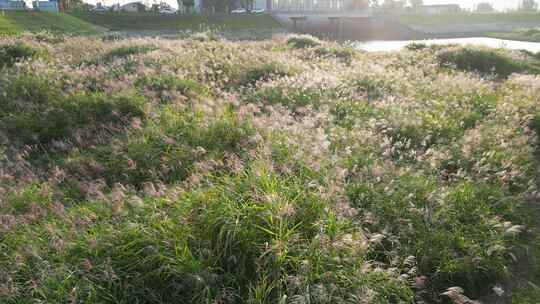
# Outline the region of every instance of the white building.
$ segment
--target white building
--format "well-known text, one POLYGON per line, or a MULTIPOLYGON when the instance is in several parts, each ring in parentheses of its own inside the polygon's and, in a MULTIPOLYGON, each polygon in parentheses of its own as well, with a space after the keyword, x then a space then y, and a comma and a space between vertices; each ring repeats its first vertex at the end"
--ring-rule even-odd
POLYGON ((461 7, 457 4, 442 4, 440 5, 424 5, 419 7, 419 12, 423 14, 431 15, 450 14, 457 13, 461 12, 461 7))
POLYGON ((26 3, 23 1, 16 1, 4 0, 0 0, 0 10, 25 10, 26 8, 26 3))
MULTIPOLYGON (((277 1, 275 0, 253 0, 253 6, 248 9, 261 10, 270 11, 272 7, 272 2, 277 1)), ((202 13, 204 9, 204 0, 194 0, 194 5, 193 10, 198 14, 202 13)), ((183 13, 189 13, 188 8, 186 7, 179 7, 178 10, 183 13)), ((241 7, 241 2, 237 0, 236 7, 240 7, 241 7)), ((315 0, 308 0, 311 1, 317 1, 315 0)), ((230 9, 235 8, 234 6, 230 9)), ((321 0, 324 1, 328 1, 326 0, 321 0)), ((332 1, 336 1, 337 0, 332 0, 332 1)))
MULTIPOLYGON (((368 7, 359 7, 357 2, 353 0, 268 0, 266 3, 266 10, 289 12, 337 12, 366 10, 368 7)), ((264 6, 264 1, 260 3, 264 6)), ((365 2, 366 6, 367 2, 365 2)))
POLYGON ((120 10, 124 12, 141 12, 146 10, 146 6, 143 3, 139 2, 132 2, 130 3, 125 4, 121 6, 120 5, 120 10))
POLYGON ((58 3, 57 1, 39 1, 37 0, 32 2, 33 9, 35 10, 51 12, 59 12, 59 8, 58 3))

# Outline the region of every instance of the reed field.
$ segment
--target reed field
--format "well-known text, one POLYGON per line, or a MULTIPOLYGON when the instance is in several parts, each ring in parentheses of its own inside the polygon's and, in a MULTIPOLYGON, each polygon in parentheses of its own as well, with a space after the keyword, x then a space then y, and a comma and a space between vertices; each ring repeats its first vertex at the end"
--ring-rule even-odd
POLYGON ((214 303, 218 304, 459 303, 534 303, 540 297, 539 216, 540 55, 526 52, 451 45, 429 47, 417 44, 399 52, 365 53, 345 44, 321 41, 310 36, 284 35, 261 41, 229 41, 207 31, 176 39, 104 37, 69 37, 47 34, 30 34, 0 38, 0 303, 214 303))

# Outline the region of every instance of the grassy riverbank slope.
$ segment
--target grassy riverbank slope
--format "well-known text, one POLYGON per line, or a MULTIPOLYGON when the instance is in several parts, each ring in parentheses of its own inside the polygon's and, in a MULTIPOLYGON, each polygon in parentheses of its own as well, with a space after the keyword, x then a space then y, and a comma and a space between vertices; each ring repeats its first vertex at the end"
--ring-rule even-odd
POLYGON ((540 42, 540 26, 536 28, 524 29, 520 29, 515 31, 503 33, 490 33, 488 36, 496 38, 513 40, 526 41, 536 42, 540 42))
POLYGON ((86 34, 96 34, 102 32, 104 28, 84 21, 68 14, 56 14, 44 12, 34 12, 30 11, 26 12, 10 11, 4 11, 0 13, 0 35, 12 34, 16 34, 24 32, 33 32, 48 31, 60 33, 75 34, 83 35, 86 34))
POLYGON ((242 30, 247 29, 264 30, 280 28, 280 24, 267 14, 253 15, 206 15, 202 16, 198 15, 175 15, 171 16, 157 15, 153 13, 73 13, 73 15, 80 19, 93 24, 105 27, 113 31, 170 31, 193 30, 199 30, 202 28, 215 28, 223 30, 242 30))
POLYGON ((513 39, 527 41, 538 41, 538 37, 533 34, 534 29, 540 27, 540 13, 505 13, 483 14, 474 14, 469 13, 465 14, 429 15, 412 15, 410 14, 393 16, 393 20, 415 31, 420 35, 449 38, 453 37, 474 36, 487 36, 491 37, 513 39))
POLYGON ((400 15, 396 15, 397 20, 405 24, 412 25, 444 25, 467 24, 492 23, 512 23, 535 22, 540 22, 540 13, 486 13, 482 14, 474 13, 464 13, 462 14, 451 14, 429 15, 406 14, 400 15))
POLYGON ((414 46, 397 53, 365 53, 305 36, 292 36, 257 42, 232 42, 198 34, 182 40, 158 39, 131 39, 108 41, 98 38, 44 39, 43 35, 2 39, 0 50, 0 295, 1 303, 377 303, 465 303, 467 298, 496 297, 490 304, 503 299, 532 304, 540 293, 528 282, 539 283, 537 225, 540 107, 539 55, 479 48, 414 46))
POLYGON ((0 16, 0 35, 8 35, 26 32, 34 32, 47 31, 66 34, 79 35, 98 34, 108 30, 132 33, 177 33, 181 31, 198 31, 208 29, 223 31, 239 31, 246 30, 271 31, 280 29, 280 24, 267 14, 255 15, 242 15, 234 16, 230 15, 190 16, 166 16, 149 13, 83 13, 55 14, 43 12, 3 12, 0 16))

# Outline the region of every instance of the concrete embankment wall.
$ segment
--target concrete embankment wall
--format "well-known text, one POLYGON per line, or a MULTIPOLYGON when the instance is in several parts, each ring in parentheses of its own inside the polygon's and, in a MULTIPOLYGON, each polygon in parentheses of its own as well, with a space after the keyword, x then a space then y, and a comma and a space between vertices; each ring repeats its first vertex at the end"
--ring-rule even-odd
POLYGON ((498 22, 480 23, 458 24, 426 25, 409 25, 409 28, 420 33, 433 34, 441 34, 464 33, 475 33, 498 32, 512 32, 520 29, 540 27, 540 20, 537 22, 498 22))
POLYGON ((540 20, 537 22, 497 22, 470 24, 413 25, 406 25, 396 21, 390 16, 365 16, 350 14, 333 15, 327 14, 318 15, 312 14, 275 13, 273 17, 286 28, 292 31, 312 34, 318 36, 340 39, 361 40, 401 40, 458 37, 471 37, 493 32, 511 32, 519 29, 528 28, 540 27, 540 20))
POLYGON ((318 36, 342 39, 360 40, 379 39, 410 39, 419 38, 420 34, 409 28, 391 20, 390 18, 382 17, 374 17, 349 14, 336 15, 324 14, 319 15, 301 14, 274 14, 274 18, 286 28, 292 31, 311 34, 318 36))

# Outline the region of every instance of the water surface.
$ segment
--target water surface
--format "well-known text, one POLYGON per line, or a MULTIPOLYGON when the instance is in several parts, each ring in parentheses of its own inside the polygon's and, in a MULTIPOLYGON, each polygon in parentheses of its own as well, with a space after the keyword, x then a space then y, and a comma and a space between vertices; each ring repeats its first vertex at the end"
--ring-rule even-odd
POLYGON ((527 50, 535 53, 540 52, 540 43, 534 42, 528 42, 480 37, 474 37, 470 38, 435 39, 423 40, 404 40, 382 41, 369 41, 356 43, 356 47, 363 50, 371 52, 382 51, 397 51, 412 43, 424 43, 429 45, 436 44, 449 44, 478 45, 496 48, 505 48, 519 50, 527 50))

